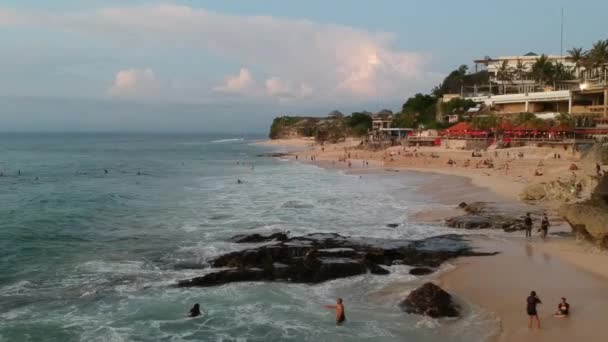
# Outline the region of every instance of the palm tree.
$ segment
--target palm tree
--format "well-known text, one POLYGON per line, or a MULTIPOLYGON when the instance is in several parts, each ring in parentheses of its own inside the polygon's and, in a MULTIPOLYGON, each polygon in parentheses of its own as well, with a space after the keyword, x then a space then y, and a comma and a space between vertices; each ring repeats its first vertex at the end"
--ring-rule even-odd
POLYGON ((536 61, 532 66, 531 74, 537 82, 544 86, 546 82, 552 80, 552 75, 554 71, 554 66, 552 62, 548 58, 545 54, 542 54, 536 61))
POLYGON ((513 78, 513 71, 512 73, 513 68, 509 65, 507 60, 503 60, 503 62, 497 69, 496 76, 497 80, 502 81, 503 93, 504 94, 506 94, 506 84, 507 82, 511 82, 513 78))
POLYGON ((594 69, 599 69, 602 76, 606 68, 606 64, 608 64, 608 40, 600 40, 593 44, 591 49, 588 54, 589 59, 594 69))
POLYGON ((572 70, 572 69, 560 62, 558 62, 554 64, 554 66, 552 72, 550 76, 552 80, 554 89, 556 88, 556 82, 561 81, 568 80, 572 80, 574 77, 572 70))
POLYGON ((586 58, 586 54, 583 49, 582 47, 573 47, 572 49, 567 51, 569 55, 567 59, 574 63, 576 74, 576 75, 580 80, 580 68, 583 64, 586 58))
POLYGON ((517 63, 513 71, 519 80, 520 80, 521 86, 523 88, 524 75, 527 73, 527 68, 525 64, 524 64, 522 60, 518 59, 517 62, 517 63))

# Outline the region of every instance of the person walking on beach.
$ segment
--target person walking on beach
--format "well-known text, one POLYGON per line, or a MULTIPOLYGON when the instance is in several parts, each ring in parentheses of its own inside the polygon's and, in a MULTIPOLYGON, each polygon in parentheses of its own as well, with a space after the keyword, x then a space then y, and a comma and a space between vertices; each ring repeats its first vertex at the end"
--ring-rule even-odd
POLYGON ((531 238, 532 234, 532 226, 533 224, 529 211, 524 218, 525 232, 525 237, 527 238, 531 238))
POLYGON ((548 233, 548 229, 550 224, 546 212, 543 216, 541 223, 541 236, 544 240, 546 238, 548 233))
POLYGON ((324 307, 328 309, 334 309, 336 313, 336 323, 337 325, 341 325, 345 320, 345 312, 342 298, 338 298, 336 304, 337 305, 325 305, 324 307))
POLYGON ((537 295, 535 291, 531 291, 531 295, 527 297, 527 308, 526 310, 529 317, 529 319, 528 328, 531 329, 534 320, 536 321, 537 329, 541 329, 541 326, 537 311, 537 306, 538 304, 542 304, 541 300, 537 297, 537 295))

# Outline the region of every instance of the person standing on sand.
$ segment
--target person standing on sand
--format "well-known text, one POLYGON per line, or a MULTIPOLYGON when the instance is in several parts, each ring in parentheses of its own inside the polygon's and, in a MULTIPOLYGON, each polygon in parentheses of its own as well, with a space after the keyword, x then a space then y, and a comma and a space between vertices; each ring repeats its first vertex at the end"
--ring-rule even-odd
POLYGON ((335 310, 336 314, 336 323, 337 325, 341 325, 345 320, 345 314, 343 302, 342 298, 338 298, 336 304, 337 305, 325 305, 324 308, 333 309, 335 310))
POLYGON ((546 238, 548 233, 548 229, 550 224, 546 212, 543 216, 541 223, 541 236, 544 240, 546 238))
POLYGON ((531 238, 532 234, 532 226, 533 224, 529 211, 524 218, 525 232, 525 237, 527 238, 531 238))
POLYGON ((541 300, 538 298, 535 291, 531 291, 531 295, 527 297, 527 308, 526 310, 529 317, 528 329, 532 328, 533 321, 536 320, 537 325, 537 329, 541 329, 541 326, 537 311, 537 306, 538 304, 542 304, 541 300))

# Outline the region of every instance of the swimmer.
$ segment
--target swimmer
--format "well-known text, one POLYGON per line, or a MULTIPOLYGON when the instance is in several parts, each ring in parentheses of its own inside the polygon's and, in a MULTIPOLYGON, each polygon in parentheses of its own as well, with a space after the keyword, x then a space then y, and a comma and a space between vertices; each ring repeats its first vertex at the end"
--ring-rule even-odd
POLYGON ((190 310, 188 315, 190 316, 188 317, 197 317, 201 315, 200 306, 197 302, 190 310))
POLYGON ((243 182, 239 179, 237 179, 237 184, 242 184, 243 182))
POLYGON ((107 169, 104 169, 104 173, 107 174, 109 173, 107 169))
POLYGON ((326 305, 323 307, 330 309, 334 309, 336 313, 336 323, 337 325, 341 325, 345 320, 345 312, 342 298, 338 298, 336 304, 337 305, 326 305))

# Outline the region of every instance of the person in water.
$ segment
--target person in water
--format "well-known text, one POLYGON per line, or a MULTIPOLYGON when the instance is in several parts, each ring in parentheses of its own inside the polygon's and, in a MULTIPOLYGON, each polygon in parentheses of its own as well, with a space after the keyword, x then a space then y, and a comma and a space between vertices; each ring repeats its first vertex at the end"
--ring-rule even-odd
POLYGON ((237 179, 237 184, 242 184, 243 183, 241 179, 237 179))
POLYGON ((532 226, 533 224, 529 211, 524 218, 525 232, 525 237, 527 238, 531 238, 532 232, 532 226))
POLYGON ((562 297, 561 300, 562 300, 558 305, 558 309, 556 313, 555 312, 555 317, 561 317, 559 318, 566 317, 569 315, 569 310, 570 306, 567 302, 566 298, 562 297))
POLYGON ((197 317, 201 315, 200 306, 197 302, 190 310, 189 313, 189 317, 197 317))
POLYGON ((527 304, 527 308, 526 310, 529 317, 528 329, 532 328, 533 321, 535 320, 537 324, 536 324, 538 329, 541 329, 541 326, 537 311, 537 306, 538 304, 542 304, 541 300, 539 299, 535 291, 531 291, 530 297, 529 295, 526 300, 527 304))
POLYGON ((342 298, 338 298, 336 304, 337 305, 326 305, 323 307, 330 309, 334 309, 336 313, 336 323, 337 325, 341 325, 345 320, 345 312, 342 298))

